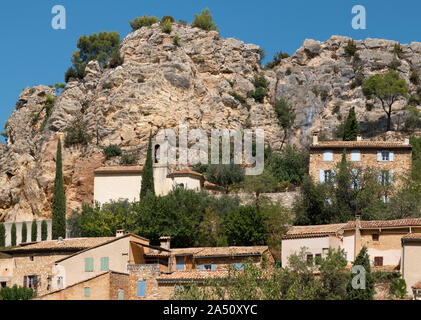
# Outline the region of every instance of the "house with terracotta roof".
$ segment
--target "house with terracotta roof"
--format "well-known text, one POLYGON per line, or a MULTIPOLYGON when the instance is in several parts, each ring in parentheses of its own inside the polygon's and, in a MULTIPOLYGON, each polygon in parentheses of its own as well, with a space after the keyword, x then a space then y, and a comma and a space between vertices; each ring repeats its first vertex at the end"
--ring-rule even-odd
POLYGON ((402 277, 406 282, 408 295, 412 295, 416 300, 421 300, 421 233, 411 233, 404 236, 401 241, 402 245, 402 277))
POLYGON ((315 182, 319 183, 323 183, 333 178, 338 164, 342 159, 343 150, 346 150, 347 161, 353 164, 357 178, 359 171, 369 167, 377 170, 378 179, 379 183, 383 183, 398 184, 400 176, 410 173, 412 166, 412 147, 409 143, 409 138, 402 142, 382 141, 375 141, 363 140, 359 135, 356 141, 329 141, 323 142, 318 140, 318 132, 313 132, 313 142, 310 146, 310 152, 309 173, 315 182))
MULTIPOLYGON (((94 201, 102 204, 112 201, 117 201, 121 199, 126 199, 130 201, 138 201, 141 188, 143 167, 137 166, 112 166, 110 167, 101 167, 94 170, 94 201)), ((156 194, 162 196, 166 195, 174 189, 179 188, 197 191, 206 190, 212 193, 220 193, 225 191, 224 188, 205 181, 205 176, 188 168, 170 172, 170 168, 166 165, 155 163, 153 168, 154 176, 154 185, 156 194)))
POLYGON ((325 257, 330 247, 336 249, 340 248, 344 250, 348 263, 352 263, 363 246, 367 247, 370 260, 372 265, 380 269, 385 268, 389 270, 399 270, 401 266, 402 254, 401 239, 408 234, 417 233, 421 233, 421 218, 393 220, 367 221, 360 220, 358 217, 355 221, 350 221, 344 224, 336 224, 316 226, 295 226, 290 228, 283 238, 282 245, 282 266, 288 265, 288 259, 291 254, 299 252, 302 247, 308 248, 307 258, 312 260, 318 257, 325 257))

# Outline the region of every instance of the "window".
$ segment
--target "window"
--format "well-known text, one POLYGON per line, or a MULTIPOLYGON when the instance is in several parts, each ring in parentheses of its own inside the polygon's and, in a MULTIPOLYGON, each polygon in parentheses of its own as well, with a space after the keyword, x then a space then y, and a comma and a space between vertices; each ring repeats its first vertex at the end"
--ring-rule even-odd
POLYGON ((176 259, 176 270, 185 270, 185 257, 183 256, 177 256, 176 259))
POLYGON ((388 161, 393 162, 394 160, 394 152, 392 151, 377 151, 377 160, 380 161, 388 161))
POLYGON ((393 170, 383 170, 378 172, 378 183, 382 185, 382 186, 393 185, 393 170))
POLYGON ((315 264, 319 265, 321 264, 322 256, 321 254, 315 254, 315 264))
POLYGON ((59 289, 63 289, 64 287, 63 278, 62 276, 58 276, 57 279, 57 288, 59 289))
POLYGON ((389 202, 389 198, 386 194, 386 196, 382 196, 381 200, 385 203, 388 203, 389 202))
POLYGON ((200 265, 199 268, 200 270, 215 271, 216 269, 216 265, 212 264, 208 264, 204 265, 200 265))
POLYGON ((240 263, 236 263, 235 265, 234 263, 234 269, 237 270, 244 270, 244 265, 240 263))
POLYGON ((0 288, 5 288, 7 284, 7 282, 0 282, 0 288))
POLYGON ((29 288, 36 289, 39 287, 40 283, 41 282, 37 280, 40 278, 36 275, 32 275, 30 276, 24 276, 23 286, 29 288))
POLYGON ((138 281, 137 284, 137 296, 140 297, 145 297, 146 293, 145 295, 146 287, 146 281, 138 281))
POLYGON ((185 189, 185 187, 183 183, 179 184, 177 186, 178 189, 185 189))
POLYGON ((374 260, 374 265, 377 266, 383 266, 383 257, 375 257, 374 260))
POLYGON ((118 289, 118 300, 124 300, 124 290, 122 289, 118 289))
POLYGON ((85 258, 85 272, 92 272, 94 271, 93 258, 85 258))
POLYGON ((389 152, 382 152, 382 161, 389 161, 389 156, 390 156, 389 152))
POLYGON ((325 151, 323 155, 323 161, 333 161, 333 151, 325 151))
POLYGON ((322 251, 323 257, 326 257, 328 255, 329 249, 330 248, 323 248, 322 251))
POLYGON ((331 182, 334 176, 333 171, 331 170, 320 170, 320 183, 331 182))
POLYGON ((90 287, 85 287, 84 290, 84 297, 90 297, 90 287))
POLYGON ((108 271, 109 269, 109 257, 101 257, 101 271, 108 271))
POLYGON ((307 257, 307 261, 308 263, 312 263, 313 261, 313 255, 312 254, 308 254, 307 257))
POLYGON ((351 189, 356 190, 358 190, 360 185, 360 171, 357 169, 352 169, 351 182, 351 189))
POLYGON ((30 256, 30 261, 34 261, 34 256, 30 256))
POLYGON ((160 146, 158 143, 156 146, 155 144, 155 149, 154 153, 155 163, 159 163, 160 159, 160 146))
POLYGON ((361 157, 360 156, 360 151, 358 150, 354 150, 352 151, 351 152, 351 161, 354 162, 359 162, 361 157))
POLYGON ((379 241, 379 234, 372 234, 372 241, 379 241))

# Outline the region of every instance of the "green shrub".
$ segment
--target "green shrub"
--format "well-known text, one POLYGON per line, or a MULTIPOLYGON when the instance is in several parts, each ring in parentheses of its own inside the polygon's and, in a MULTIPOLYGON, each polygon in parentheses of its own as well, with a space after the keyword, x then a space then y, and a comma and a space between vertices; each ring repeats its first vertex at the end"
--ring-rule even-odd
POLYGON ((407 298, 407 288, 406 284, 405 279, 401 279, 395 278, 391 281, 390 286, 390 295, 391 297, 395 297, 400 299, 404 299, 407 298))
POLYGON ((192 27, 197 27, 204 30, 209 31, 213 30, 215 31, 219 31, 216 24, 213 21, 212 15, 210 14, 210 10, 207 8, 203 10, 202 11, 200 15, 196 14, 192 23, 192 27))
POLYGON ((21 234, 21 241, 22 243, 26 243, 27 241, 27 226, 26 222, 24 222, 22 223, 21 234))
POLYGON ((15 285, 11 288, 7 287, 0 289, 0 300, 28 300, 32 299, 36 297, 36 293, 33 289, 24 287, 19 287, 15 285))
POLYGON ((401 65, 402 64, 398 59, 394 58, 389 65, 389 68, 395 70, 397 70, 401 65))
POLYGON ((106 82, 102 83, 102 88, 105 89, 110 89, 112 88, 112 84, 109 82, 106 82))
POLYGON ((175 35, 173 38, 173 43, 175 46, 179 46, 180 45, 179 41, 180 43, 180 39, 178 35, 175 35))
POLYGON ((322 101, 326 101, 328 97, 328 92, 326 90, 322 90, 320 93, 321 99, 322 101))
POLYGON ((411 95, 409 100, 408 103, 409 105, 413 105, 416 106, 421 105, 421 98, 418 94, 415 94, 411 95))
POLYGON ((110 58, 108 63, 108 67, 111 68, 115 68, 122 65, 124 61, 120 54, 120 50, 116 49, 111 53, 110 58))
POLYGON ((354 88, 361 87, 363 84, 365 79, 364 78, 363 74, 359 73, 357 73, 354 78, 350 85, 351 89, 356 89, 354 88))
POLYGON ((233 92, 230 93, 232 97, 233 97, 242 104, 246 104, 247 103, 246 98, 239 94, 233 91, 233 92))
POLYGON ((366 110, 368 111, 372 111, 374 109, 374 105, 370 103, 367 103, 366 106, 366 110))
POLYGON ((258 50, 259 58, 259 63, 262 64, 262 62, 265 58, 266 56, 265 52, 263 48, 259 48, 258 50))
POLYGON ((392 51, 395 55, 396 56, 400 59, 404 58, 403 57, 403 51, 401 47, 400 43, 396 43, 394 46, 394 49, 392 51))
POLYGON ((283 53, 282 51, 278 51, 274 56, 272 61, 267 63, 266 66, 267 68, 271 69, 280 64, 282 60, 287 58, 291 56, 287 53, 283 53))
POLYGON ((88 144, 91 140, 91 138, 89 134, 85 133, 85 129, 83 125, 79 122, 81 121, 76 121, 73 125, 65 130, 66 132, 64 141, 66 147, 79 144, 84 145, 88 144))
POLYGON ((139 74, 138 83, 144 83, 145 82, 145 78, 144 75, 141 74, 140 76, 139 74))
POLYGON ((171 33, 172 29, 172 24, 170 20, 166 20, 165 22, 161 21, 161 28, 162 32, 169 34, 171 33))
POLYGON ((357 48, 353 39, 352 39, 348 41, 347 45, 344 49, 346 55, 350 57, 353 56, 354 56, 358 49, 357 48))
POLYGON ((126 165, 132 165, 136 163, 138 158, 138 155, 135 153, 123 153, 122 157, 121 158, 121 164, 126 165))
POLYGON ((253 85, 254 83, 255 88, 260 88, 258 87, 267 88, 268 86, 268 82, 264 75, 259 75, 261 76, 255 77, 254 81, 253 85))
POLYGON ((104 148, 104 153, 107 159, 109 159, 113 157, 119 156, 123 153, 122 152, 119 146, 115 145, 116 144, 112 144, 104 148))
POLYGON ((147 27, 151 26, 156 23, 160 22, 160 19, 154 16, 148 16, 144 15, 141 17, 136 17, 134 20, 130 21, 130 26, 132 27, 132 31, 138 30, 139 29, 143 27, 147 27))
POLYGON ((4 223, 1 223, 0 221, 0 248, 4 248, 6 243, 6 231, 4 223))
POLYGON ((84 74, 80 75, 79 74, 73 67, 69 67, 69 68, 65 73, 65 77, 64 79, 66 83, 68 82, 72 79, 79 79, 83 78, 84 74))
POLYGON ((175 21, 175 19, 171 16, 163 16, 161 19, 161 23, 163 23, 167 21, 171 22, 169 23, 174 23, 175 21))
POLYGON ((410 75, 410 79, 411 83, 413 83, 415 85, 419 85, 420 81, 418 72, 414 71, 412 71, 410 75))
POLYGON ((285 73, 286 77, 287 76, 291 75, 292 71, 291 68, 288 67, 285 73))
POLYGON ((35 220, 33 220, 31 226, 31 242, 33 242, 37 241, 38 228, 37 221, 35 220))
POLYGON ((264 102, 264 98, 266 95, 266 90, 264 88, 260 87, 254 91, 253 98, 254 98, 256 102, 262 103, 264 102))

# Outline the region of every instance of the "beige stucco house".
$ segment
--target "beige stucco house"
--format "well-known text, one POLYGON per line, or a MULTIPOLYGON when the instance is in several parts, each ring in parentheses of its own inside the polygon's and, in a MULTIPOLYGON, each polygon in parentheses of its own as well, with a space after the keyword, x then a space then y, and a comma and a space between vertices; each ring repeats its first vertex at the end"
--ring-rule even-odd
POLYGON ((408 295, 412 295, 416 299, 421 300, 421 233, 414 233, 403 236, 401 241, 402 245, 402 269, 401 273, 403 278, 406 282, 408 295))

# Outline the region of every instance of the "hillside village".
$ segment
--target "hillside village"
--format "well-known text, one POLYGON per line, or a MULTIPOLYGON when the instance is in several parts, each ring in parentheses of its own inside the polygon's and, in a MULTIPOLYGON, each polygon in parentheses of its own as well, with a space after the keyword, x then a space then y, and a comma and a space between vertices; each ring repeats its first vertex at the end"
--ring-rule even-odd
MULTIPOLYGON (((6 145, 0 145, 0 296, 4 299, 72 300, 259 299, 357 299, 421 299, 421 43, 406 45, 392 41, 372 39, 361 41, 335 35, 326 42, 307 40, 293 56, 280 52, 265 66, 260 63, 265 52, 258 46, 220 37, 209 11, 204 10, 190 25, 167 16, 160 18, 143 16, 130 21, 133 32, 121 41, 117 32, 105 32, 78 39, 78 51, 65 75, 66 83, 24 89, 5 128, 6 145), (160 152, 164 146, 155 138, 161 129, 177 129, 180 123, 203 129, 265 129, 264 172, 258 176, 244 175, 246 164, 164 164, 160 152), (367 273, 367 290, 358 290, 351 287, 352 267, 363 265, 367 273), (102 56, 82 51, 94 47, 95 41, 102 41, 109 46, 102 56)), ((165 149, 180 154, 180 141, 169 142, 165 149)))

